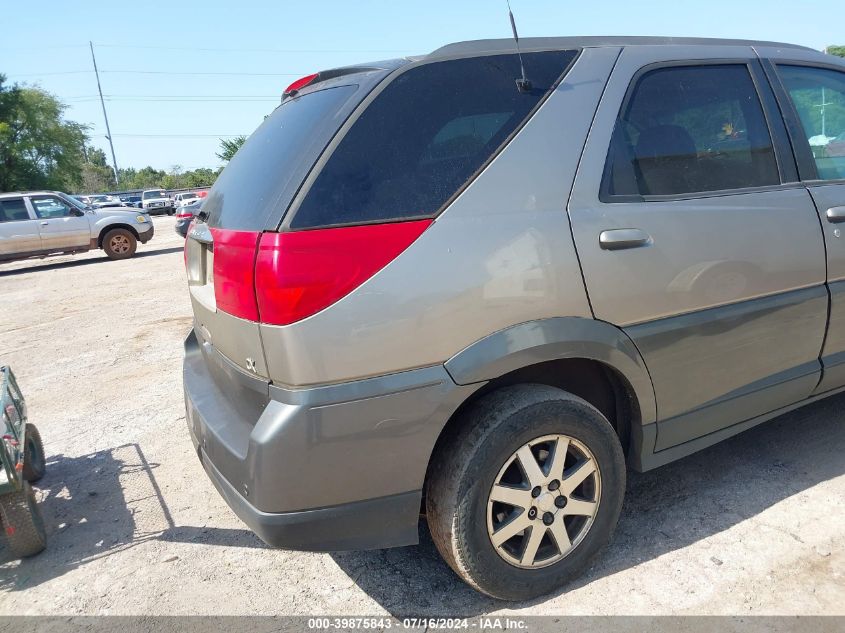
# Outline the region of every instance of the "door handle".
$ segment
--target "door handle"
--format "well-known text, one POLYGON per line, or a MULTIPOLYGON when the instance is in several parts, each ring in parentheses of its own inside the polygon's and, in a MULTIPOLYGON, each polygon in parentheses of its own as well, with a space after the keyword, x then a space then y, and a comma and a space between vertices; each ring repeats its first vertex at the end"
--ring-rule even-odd
POLYGON ((845 206, 840 206, 829 208, 826 212, 826 216, 828 221, 832 223, 836 223, 845 222, 845 206))
POLYGON ((649 234, 639 229, 633 228, 615 229, 602 231, 599 236, 600 247, 605 250, 617 250, 641 247, 650 245, 653 241, 649 234))
POLYGON ((43 221, 39 224, 42 226, 48 226, 49 224, 49 222, 45 221, 43 221))

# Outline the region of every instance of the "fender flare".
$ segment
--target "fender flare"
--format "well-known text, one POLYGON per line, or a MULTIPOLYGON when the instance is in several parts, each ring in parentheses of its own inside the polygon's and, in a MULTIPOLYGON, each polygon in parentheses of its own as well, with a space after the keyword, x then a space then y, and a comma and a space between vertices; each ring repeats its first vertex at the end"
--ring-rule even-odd
POLYGON ((651 378, 637 347, 622 330, 606 322, 581 317, 557 317, 518 324, 496 332, 469 345, 446 362, 444 366, 456 384, 465 385, 493 380, 512 371, 543 362, 571 358, 595 360, 604 364, 620 373, 632 388, 640 410, 641 423, 644 427, 657 421, 656 400, 651 378))

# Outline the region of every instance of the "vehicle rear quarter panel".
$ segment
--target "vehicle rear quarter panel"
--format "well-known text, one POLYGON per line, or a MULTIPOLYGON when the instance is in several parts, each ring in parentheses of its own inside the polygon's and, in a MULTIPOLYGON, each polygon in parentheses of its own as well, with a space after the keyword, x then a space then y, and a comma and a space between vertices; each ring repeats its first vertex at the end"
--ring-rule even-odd
POLYGON ((420 238, 389 265, 348 296, 314 316, 289 326, 260 326, 269 375, 274 382, 295 386, 345 381, 442 363, 476 340, 514 324, 551 317, 591 315, 565 209, 585 137, 611 69, 619 53, 619 48, 585 49, 564 80, 523 129, 420 238))

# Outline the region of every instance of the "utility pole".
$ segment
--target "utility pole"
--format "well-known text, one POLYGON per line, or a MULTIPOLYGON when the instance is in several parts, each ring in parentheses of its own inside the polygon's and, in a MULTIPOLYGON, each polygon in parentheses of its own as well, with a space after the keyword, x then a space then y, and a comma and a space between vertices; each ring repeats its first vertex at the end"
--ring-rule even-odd
POLYGON ((822 136, 826 136, 826 106, 834 104, 826 101, 825 87, 822 86, 821 99, 821 103, 814 106, 820 108, 821 120, 821 128, 822 136))
POLYGON ((95 56, 94 54, 93 43, 89 41, 93 64, 102 108, 106 127, 106 138, 108 139, 111 151, 116 185, 119 189, 119 180, 118 169, 111 135, 105 106, 95 56))

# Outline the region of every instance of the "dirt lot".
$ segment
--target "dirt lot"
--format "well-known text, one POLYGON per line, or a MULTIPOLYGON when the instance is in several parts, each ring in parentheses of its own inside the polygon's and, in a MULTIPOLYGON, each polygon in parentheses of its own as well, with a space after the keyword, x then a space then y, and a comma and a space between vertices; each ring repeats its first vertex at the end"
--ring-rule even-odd
POLYGON ((269 550, 240 523, 211 486, 195 456, 185 426, 180 374, 181 344, 191 321, 181 254, 181 238, 172 231, 172 218, 156 218, 156 237, 130 261, 110 262, 100 253, 0 266, 0 360, 14 367, 29 405, 30 419, 42 430, 48 455, 48 474, 38 487, 49 532, 48 550, 32 559, 0 565, 0 614, 321 614, 474 615, 509 610, 525 614, 845 614, 845 396, 815 404, 692 457, 650 473, 630 474, 627 500, 614 545, 588 574, 557 594, 530 604, 508 605, 483 598, 459 582, 438 557, 427 536, 420 546, 387 551, 317 554, 269 550))

